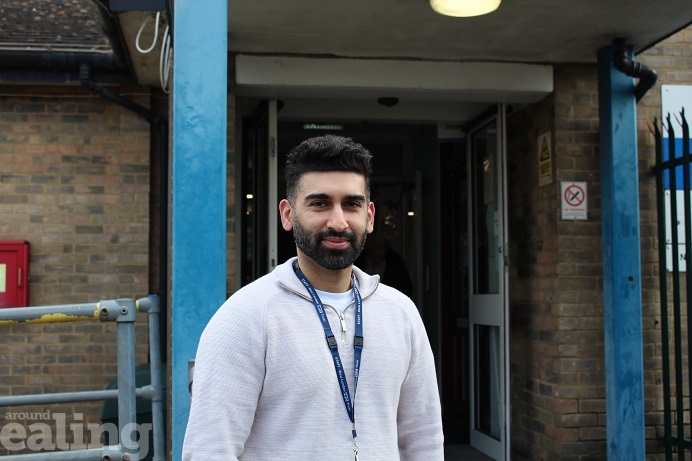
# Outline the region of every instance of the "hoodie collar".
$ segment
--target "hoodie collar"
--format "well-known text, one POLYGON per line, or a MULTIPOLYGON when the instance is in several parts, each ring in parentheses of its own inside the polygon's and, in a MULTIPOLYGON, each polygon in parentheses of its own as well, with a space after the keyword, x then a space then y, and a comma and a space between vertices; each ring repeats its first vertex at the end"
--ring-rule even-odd
MULTIPOLYGON (((293 263, 298 257, 294 257, 276 267, 273 272, 276 282, 283 287, 295 293, 308 300, 311 300, 310 296, 306 289, 300 281, 293 270, 293 263)), ((355 266, 352 266, 353 273, 357 280, 359 290, 363 299, 365 300, 374 293, 379 283, 379 275, 370 276, 355 266)))

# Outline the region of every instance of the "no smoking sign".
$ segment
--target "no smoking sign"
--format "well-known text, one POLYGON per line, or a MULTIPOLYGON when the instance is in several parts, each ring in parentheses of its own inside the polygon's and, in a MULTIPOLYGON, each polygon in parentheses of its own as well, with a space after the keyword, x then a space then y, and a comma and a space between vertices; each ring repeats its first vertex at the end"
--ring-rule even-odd
POLYGON ((587 187, 586 182, 569 182, 563 181, 561 184, 561 218, 564 220, 586 220, 588 212, 587 201, 587 187))

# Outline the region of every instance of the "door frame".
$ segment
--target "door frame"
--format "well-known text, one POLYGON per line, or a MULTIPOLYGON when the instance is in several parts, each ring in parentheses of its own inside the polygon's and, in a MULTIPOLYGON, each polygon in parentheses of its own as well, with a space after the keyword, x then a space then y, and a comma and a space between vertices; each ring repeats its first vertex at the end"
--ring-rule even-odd
POLYGON ((277 259, 278 251, 278 238, 277 234, 278 224, 278 202, 279 204, 278 192, 278 105, 277 99, 273 98, 268 101, 268 178, 267 208, 268 212, 267 220, 268 222, 268 259, 267 264, 268 272, 273 271, 279 263, 277 259))
MULTIPOLYGON (((501 331, 502 341, 502 348, 504 368, 504 375, 503 379, 504 387, 504 392, 502 398, 503 411, 502 415, 504 419, 502 432, 503 448, 503 452, 494 459, 509 459, 510 423, 509 390, 509 372, 508 368, 509 358, 509 339, 508 332, 509 330, 507 310, 508 303, 507 280, 508 273, 506 262, 502 271, 504 291, 503 327, 501 331)), ((503 206, 501 216, 503 224, 502 234, 503 252, 506 261, 507 251, 507 226, 508 220, 506 202, 506 154, 506 124, 505 117, 506 109, 504 104, 492 106, 492 115, 483 119, 479 117, 478 122, 488 121, 490 117, 497 117, 498 121, 498 136, 502 135, 498 144, 500 150, 501 166, 499 176, 497 180, 498 187, 500 187, 503 206)), ((267 118, 270 120, 268 128, 269 137, 268 141, 269 151, 273 147, 275 152, 278 145, 278 108, 282 105, 281 116, 294 120, 299 116, 304 117, 313 111, 307 107, 303 107, 304 111, 295 111, 286 113, 287 108, 291 110, 290 97, 284 106, 281 101, 278 101, 278 107, 274 105, 274 110, 269 110, 270 114, 267 118)), ((428 305, 429 309, 422 309, 421 315, 429 320, 426 323, 428 327, 436 329, 431 336, 431 345, 435 353, 438 367, 441 365, 440 353, 442 349, 440 342, 440 330, 442 327, 439 322, 439 315, 441 307, 439 304, 440 300, 436 299, 437 303, 431 303, 437 306, 434 313, 429 310, 432 307, 430 302, 421 302, 423 306, 428 305)), ((438 289, 442 288, 436 283, 440 280, 436 273, 439 268, 439 261, 432 261, 432 264, 428 265, 420 258, 418 265, 419 273, 417 279, 423 286, 419 293, 426 293, 426 296, 438 289)), ((275 205, 278 199, 276 190, 269 190, 265 203, 267 203, 267 210, 278 209, 275 205)), ((416 200, 416 215, 420 217, 420 213, 423 208, 437 202, 436 198, 430 202, 423 200, 416 200)), ((340 120, 338 106, 332 104, 329 109, 335 112, 329 117, 324 117, 328 120, 340 120)), ((426 208, 426 223, 433 225, 434 222, 438 222, 439 216, 430 216, 430 209, 426 208)), ((473 364, 473 354, 474 348, 468 347, 470 363, 473 364)), ((274 162, 275 166, 278 159, 278 155, 272 157, 270 152, 267 152, 268 158, 274 162)), ((472 385, 473 377, 470 377, 470 399, 474 397, 472 385)), ((417 190, 422 191, 421 178, 417 178, 417 190)), ((438 368, 438 380, 442 386, 441 373, 441 369, 438 368)), ((344 121, 354 120, 351 115, 342 117, 344 121)), ((423 166, 432 168, 434 165, 428 161, 423 166)), ((470 131, 466 130, 467 143, 470 138, 470 131)), ((265 261, 266 267, 271 267, 271 260, 265 261)), ((325 114, 321 114, 314 117, 319 121, 325 114)), ((277 255, 271 251, 267 251, 267 254, 270 259, 272 254, 277 255)), ((426 231, 420 228, 419 235, 422 236, 426 231)), ((255 99, 251 97, 243 100, 251 102, 255 99)), ((405 122, 413 122, 414 118, 407 118, 405 122)), ((276 228, 276 226, 271 226, 267 223, 270 230, 276 228)), ((442 251, 439 248, 435 247, 434 252, 442 251)), ((372 120, 379 120, 379 117, 373 116, 372 120)), ((473 421, 471 421, 470 430, 473 430, 473 421)), ((270 184, 275 184, 276 180, 270 180, 270 184)), ((469 332, 473 327, 469 321, 469 332)), ((438 123, 444 123, 444 120, 440 118, 438 123)), ((276 174, 279 168, 276 168, 272 174, 276 174)), ((467 148, 467 155, 470 155, 470 149, 467 148)), ((472 257, 472 252, 468 251, 469 257, 472 257)), ((473 409, 470 413, 471 418, 473 418, 473 409)), ((469 208, 469 224, 471 212, 469 208)), ((469 288, 473 282, 469 280, 469 288)), ((427 123, 421 120, 417 123, 427 123)), ((469 270, 469 277, 471 277, 471 270, 469 270)), ((273 99, 274 103, 277 104, 277 100, 273 99)), ((469 296, 471 296, 471 290, 469 290, 469 296)), ((436 244, 432 238, 431 242, 436 244)), ((271 97, 266 99, 271 101, 271 97)), ((428 194, 432 191, 428 189, 428 194)), ((442 210, 437 210, 438 214, 442 210)), ((427 232, 431 232, 428 228, 427 232)), ((469 268, 472 267, 469 263, 469 268)), ((274 248, 276 252, 276 246, 274 248)))
POLYGON ((498 104, 495 111, 477 120, 467 132, 468 184, 468 191, 470 199, 468 210, 468 221, 469 249, 468 253, 469 321, 470 405, 469 425, 471 446, 496 460, 509 460, 510 441, 509 360, 509 325, 508 308, 509 304, 508 283, 508 230, 506 153, 506 108, 504 104, 498 104), (496 122, 497 167, 494 191, 498 198, 499 208, 497 212, 499 236, 498 240, 499 248, 493 250, 499 253, 498 262, 499 286, 497 295, 475 295, 474 267, 475 247, 473 188, 473 135, 494 121, 496 122), (475 418, 478 404, 476 400, 476 372, 475 367, 477 350, 475 325, 498 325, 500 334, 501 370, 500 384, 502 384, 500 400, 502 407, 500 414, 500 441, 477 430, 475 418), (497 296, 492 302, 500 302, 499 310, 492 315, 486 310, 479 312, 477 303, 487 300, 491 296, 497 296))

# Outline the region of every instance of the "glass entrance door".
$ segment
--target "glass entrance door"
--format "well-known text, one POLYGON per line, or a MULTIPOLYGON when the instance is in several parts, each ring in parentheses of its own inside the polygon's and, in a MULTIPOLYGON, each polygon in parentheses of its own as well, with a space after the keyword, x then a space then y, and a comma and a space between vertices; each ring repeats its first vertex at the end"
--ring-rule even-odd
POLYGON ((469 211, 470 258, 469 263, 469 316, 471 383, 470 442, 473 447, 496 460, 508 460, 508 374, 507 331, 506 261, 505 154, 504 108, 499 105, 497 113, 483 121, 469 133, 467 150, 469 157, 468 179, 470 204, 469 211))
POLYGON ((240 179, 240 190, 241 212, 239 218, 239 263, 238 272, 240 276, 237 287, 243 286, 271 271, 277 264, 277 234, 276 229, 278 225, 277 160, 277 99, 260 101, 254 111, 243 119, 243 158, 240 179))

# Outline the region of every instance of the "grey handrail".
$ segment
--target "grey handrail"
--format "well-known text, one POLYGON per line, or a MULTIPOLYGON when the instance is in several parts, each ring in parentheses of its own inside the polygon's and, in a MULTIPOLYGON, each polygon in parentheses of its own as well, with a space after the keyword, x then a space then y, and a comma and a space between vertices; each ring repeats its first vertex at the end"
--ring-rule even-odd
POLYGON ((12 396, 0 396, 0 406, 6 407, 23 405, 118 399, 118 435, 129 434, 131 443, 105 446, 100 448, 18 454, 0 456, 1 461, 58 461, 62 460, 85 461, 138 461, 140 446, 131 435, 136 425, 136 397, 152 400, 153 450, 153 461, 163 461, 164 450, 163 415, 163 388, 161 380, 161 362, 159 344, 159 326, 160 302, 158 296, 151 296, 137 300, 131 298, 101 301, 96 303, 73 304, 0 309, 0 327, 19 324, 85 321, 117 322, 117 353, 118 389, 96 390, 12 396), (135 382, 135 339, 134 326, 138 309, 149 316, 149 351, 151 384, 137 389, 135 382))

